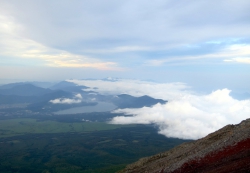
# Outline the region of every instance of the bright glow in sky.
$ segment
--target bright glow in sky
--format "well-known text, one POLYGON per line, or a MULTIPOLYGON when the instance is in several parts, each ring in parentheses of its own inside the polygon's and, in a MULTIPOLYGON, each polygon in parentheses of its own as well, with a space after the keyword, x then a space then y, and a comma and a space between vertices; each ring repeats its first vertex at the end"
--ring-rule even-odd
POLYGON ((79 79, 86 78, 101 78, 109 76, 123 78, 144 79, 165 82, 183 82, 199 89, 209 90, 222 88, 249 91, 250 85, 250 0, 207 0, 203 1, 189 0, 158 0, 154 1, 144 0, 95 0, 91 1, 85 0, 80 1, 72 0, 57 0, 53 1, 45 0, 24 0, 20 1, 8 0, 1 0, 0 8, 0 83, 6 80, 61 80, 69 78, 79 79))

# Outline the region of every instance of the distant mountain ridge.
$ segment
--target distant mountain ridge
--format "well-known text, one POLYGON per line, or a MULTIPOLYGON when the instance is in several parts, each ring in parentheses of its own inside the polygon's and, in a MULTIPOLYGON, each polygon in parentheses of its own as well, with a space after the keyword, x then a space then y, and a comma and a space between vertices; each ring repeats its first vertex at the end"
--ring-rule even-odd
POLYGON ((19 85, 27 84, 24 82, 19 82, 17 83, 13 83, 5 84, 0 86, 0 90, 3 89, 9 89, 19 85))
MULTIPOLYGON (((48 104, 53 105, 48 101, 55 99, 69 97, 67 98, 74 97, 72 93, 60 90, 55 90, 47 89, 35 86, 32 84, 28 83, 24 82, 26 83, 16 83, 8 84, 1 86, 0 87, 0 104, 13 104, 28 103, 27 109, 29 109, 33 111, 40 111, 44 108, 45 104, 47 106, 48 104)), ((61 106, 60 109, 62 108, 61 106)))
POLYGON ((242 121, 239 125, 228 125, 221 129, 201 139, 191 142, 182 144, 166 152, 162 153, 149 157, 141 159, 135 163, 129 165, 123 170, 118 173, 201 173, 231 173, 250 172, 250 119, 242 121))
POLYGON ((42 82, 34 81, 32 82, 19 82, 6 84, 0 85, 0 89, 7 89, 11 88, 15 86, 26 84, 31 84, 38 87, 44 88, 48 88, 54 85, 54 83, 50 82, 42 82))
POLYGON ((5 95, 10 95, 27 96, 39 96, 50 93, 53 91, 49 89, 46 89, 39 87, 33 85, 28 83, 24 83, 24 84, 13 85, 12 87, 4 89, 0 89, 0 94, 5 95))
POLYGON ((105 102, 114 104, 118 108, 138 108, 146 106, 149 107, 159 103, 163 104, 167 102, 163 100, 154 98, 147 96, 135 97, 127 94, 115 95, 103 95, 99 93, 92 91, 83 91, 89 87, 85 86, 79 86, 74 83, 66 81, 62 81, 54 85, 49 88, 44 88, 36 86, 28 82, 18 83, 13 83, 0 86, 0 104, 8 104, 7 108, 11 104, 21 104, 25 103, 27 106, 23 108, 36 112, 48 112, 52 113, 56 111, 63 110, 75 107, 88 106, 92 106, 97 105, 98 102, 105 102), (60 100, 66 99, 70 100, 75 99, 76 94, 80 95, 80 102, 71 104, 53 103, 49 101, 57 99, 60 100))
POLYGON ((168 101, 165 101, 161 99, 155 99, 146 95, 145 96, 137 97, 132 96, 127 94, 120 94, 122 95, 117 95, 117 97, 113 99, 113 103, 116 105, 120 108, 136 108, 145 107, 143 106, 149 107, 154 105, 158 103, 164 104, 168 101))
POLYGON ((87 92, 82 90, 87 88, 89 87, 83 86, 79 86, 74 83, 66 81, 62 81, 56 84, 51 87, 50 88, 50 89, 55 90, 61 90, 69 92, 80 93, 89 93, 87 92))

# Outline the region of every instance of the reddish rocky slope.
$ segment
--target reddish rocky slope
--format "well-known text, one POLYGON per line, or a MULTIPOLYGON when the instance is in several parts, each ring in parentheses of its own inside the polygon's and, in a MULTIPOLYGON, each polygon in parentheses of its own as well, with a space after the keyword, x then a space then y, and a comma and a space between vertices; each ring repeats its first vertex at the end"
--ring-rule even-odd
POLYGON ((128 166, 123 170, 119 173, 219 173, 250 172, 250 119, 242 121, 239 125, 228 125, 221 129, 203 138, 193 142, 183 144, 168 151, 164 153, 141 159, 137 162, 128 166))

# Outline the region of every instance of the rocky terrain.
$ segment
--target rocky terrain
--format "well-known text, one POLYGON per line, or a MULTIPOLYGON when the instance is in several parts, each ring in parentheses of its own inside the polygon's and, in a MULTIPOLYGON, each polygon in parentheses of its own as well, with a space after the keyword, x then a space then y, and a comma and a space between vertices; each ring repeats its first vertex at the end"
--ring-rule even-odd
POLYGON ((149 157, 141 159, 135 163, 129 165, 123 170, 118 173, 201 173, 219 173, 250 172, 250 119, 242 121, 239 125, 228 125, 221 129, 207 136, 196 141, 182 144, 166 152, 162 153, 149 157))

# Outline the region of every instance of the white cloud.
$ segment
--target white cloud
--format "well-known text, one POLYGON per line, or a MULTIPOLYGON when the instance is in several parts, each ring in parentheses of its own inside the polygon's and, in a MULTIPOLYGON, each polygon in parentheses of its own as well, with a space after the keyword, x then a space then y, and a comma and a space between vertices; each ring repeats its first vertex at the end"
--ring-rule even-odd
POLYGON ((104 1, 96 0, 92 2, 88 1, 72 2, 62 1, 59 3, 44 1, 37 3, 27 0, 21 3, 14 1, 6 1, 0 2, 0 10, 3 16, 12 16, 25 27, 22 34, 43 44, 58 47, 64 47, 71 44, 75 45, 77 42, 84 45, 78 47, 79 50, 94 50, 104 52, 122 52, 148 49, 153 46, 166 45, 191 43, 192 42, 208 41, 212 39, 217 39, 241 37, 248 37, 250 32, 249 29, 249 6, 250 4, 248 0, 231 0, 230 2, 222 1, 192 1, 158 0, 152 3, 151 1, 133 0, 120 1, 110 0, 104 1), (116 45, 113 41, 117 41, 116 45))
POLYGON ((46 46, 41 43, 34 40, 26 37, 22 34, 24 27, 20 24, 12 17, 7 17, 0 14, 0 57, 9 57, 5 59, 2 59, 1 63, 10 62, 12 63, 7 65, 20 65, 17 63, 21 63, 25 62, 26 65, 29 64, 37 66, 38 65, 57 67, 67 67, 80 68, 78 67, 92 68, 104 70, 120 70, 123 68, 118 67, 117 63, 110 61, 103 61, 97 58, 71 53, 66 50, 62 50, 46 46), (11 59, 16 61, 8 61, 11 59), (34 61, 33 64, 29 61, 34 61), (36 62, 39 61, 39 63, 36 62))
POLYGON ((159 133, 169 137, 175 137, 187 139, 195 139, 200 138, 228 124, 234 124, 239 123, 243 120, 250 117, 250 100, 241 100, 241 101, 234 99, 230 96, 230 90, 226 89, 216 90, 209 94, 199 94, 190 90, 190 87, 183 83, 159 83, 135 80, 127 80, 117 79, 116 81, 98 80, 68 80, 71 82, 90 87, 88 90, 92 90, 104 94, 113 94, 115 95, 123 93, 137 96, 148 95, 155 98, 169 100, 165 105, 157 104, 152 107, 145 107, 137 109, 120 109, 113 112, 116 113, 123 113, 130 116, 118 116, 111 120, 111 123, 118 124, 156 124, 159 128, 159 133))
POLYGON ((75 95, 76 98, 81 99, 82 99, 82 97, 80 93, 79 93, 75 95))
POLYGON ((151 107, 147 107, 136 109, 120 109, 113 112, 116 113, 123 113, 127 115, 134 115, 132 116, 119 116, 112 119, 110 123, 117 124, 150 124, 152 123, 158 125, 159 129, 159 133, 164 135, 168 137, 174 137, 186 139, 197 139, 205 136, 219 129, 228 124, 233 124, 238 123, 245 119, 250 118, 250 100, 243 100, 241 101, 233 99, 229 94, 231 90, 223 89, 212 92, 211 94, 205 95, 185 94, 181 97, 175 100, 170 101, 164 105, 158 104, 151 107))
MULTIPOLYGON (((181 64, 203 58, 215 58, 212 56, 206 56, 206 50, 199 50, 204 56, 186 57, 186 55, 178 57, 163 55, 170 50, 175 51, 178 55, 178 50, 184 45, 194 45, 206 42, 220 44, 218 40, 238 38, 248 38, 250 33, 249 29, 249 1, 245 0, 233 0, 229 2, 215 1, 217 2, 207 1, 203 2, 195 1, 177 1, 171 0, 167 1, 163 0, 158 0, 153 3, 150 1, 119 1, 110 0, 103 2, 99 0, 92 2, 87 1, 75 2, 60 1, 60 3, 42 1, 38 3, 28 0, 21 3, 17 1, 0 1, 0 47, 1 63, 11 65, 25 65, 30 64, 34 66, 42 66, 76 68, 91 68, 105 70, 113 70, 117 71, 140 66, 142 64, 146 64, 152 66, 159 66, 166 63, 174 63, 181 64), (162 56, 166 56, 165 60, 162 56)), ((230 59, 234 56, 226 56, 219 54, 224 59, 230 59)), ((242 56, 237 53, 237 57, 242 56)), ((232 55, 229 49, 229 55, 232 55)), ((240 62, 246 62, 239 59, 240 62)))
POLYGON ((157 83, 153 82, 136 80, 124 79, 117 79, 116 81, 102 80, 67 80, 70 82, 76 83, 77 85, 88 86, 89 88, 83 90, 88 91, 93 91, 98 92, 104 94, 110 94, 114 95, 121 94, 129 94, 135 96, 140 96, 147 95, 156 98, 171 100, 181 96, 186 93, 189 93, 188 89, 190 88, 190 87, 183 83, 157 83))
POLYGON ((217 59, 222 60, 225 62, 232 62, 245 63, 249 64, 250 62, 250 45, 242 44, 233 44, 228 46, 216 52, 210 53, 206 53, 199 55, 195 55, 189 56, 191 55, 173 56, 171 58, 171 56, 164 58, 151 60, 147 60, 144 64, 144 65, 151 66, 159 66, 170 63, 177 63, 196 62, 199 60, 209 60, 209 61, 217 59))
POLYGON ((116 47, 109 49, 94 49, 84 50, 84 52, 89 53, 99 53, 103 54, 108 53, 120 53, 129 52, 144 51, 150 51, 155 50, 157 49, 153 47, 137 46, 118 46, 120 47, 116 47))
POLYGON ((238 58, 226 59, 223 61, 228 62, 234 62, 241 63, 250 64, 250 58, 246 58, 242 57, 244 58, 236 57, 238 58))
POLYGON ((82 102, 82 98, 81 94, 76 94, 74 98, 73 99, 67 98, 60 98, 48 101, 54 104, 70 104, 81 103, 82 102))
POLYGON ((224 53, 224 58, 228 58, 223 60, 226 62, 232 62, 241 63, 250 64, 250 45, 242 44, 235 44, 237 45, 232 45, 227 48, 224 52, 228 52, 226 53, 224 53))

